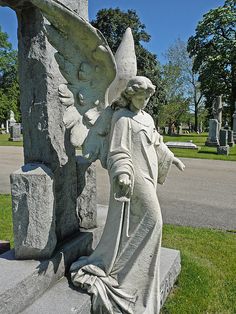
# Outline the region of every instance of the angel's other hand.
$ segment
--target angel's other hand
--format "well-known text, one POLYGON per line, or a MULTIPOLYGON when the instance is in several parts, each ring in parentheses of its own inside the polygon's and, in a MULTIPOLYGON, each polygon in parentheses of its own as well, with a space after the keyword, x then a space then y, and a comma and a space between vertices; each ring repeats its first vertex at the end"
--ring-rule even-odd
POLYGON ((185 167, 185 166, 182 161, 175 157, 174 156, 173 163, 174 164, 175 164, 177 168, 181 171, 184 171, 185 167))
POLYGON ((65 125, 66 128, 69 129, 73 127, 81 118, 81 116, 77 110, 75 106, 71 106, 66 109, 63 117, 63 121, 65 125))
POLYGON ((118 181, 119 185, 121 188, 124 195, 126 195, 130 192, 131 188, 131 180, 129 175, 127 174, 120 174, 118 177, 118 181))

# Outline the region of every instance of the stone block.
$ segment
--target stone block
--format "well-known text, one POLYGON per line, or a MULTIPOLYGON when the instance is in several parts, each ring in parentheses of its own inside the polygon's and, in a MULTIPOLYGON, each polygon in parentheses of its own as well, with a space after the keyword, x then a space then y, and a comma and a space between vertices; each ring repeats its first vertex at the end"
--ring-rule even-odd
POLYGON ((209 122, 209 134, 206 142, 205 143, 206 146, 215 147, 219 146, 219 141, 218 137, 219 131, 219 124, 217 120, 215 119, 210 119, 209 122))
MULTIPOLYGON (((60 281, 37 300, 30 306, 23 311, 22 314, 32 314, 30 313, 39 314, 43 313, 52 314, 56 313, 59 314, 75 313, 78 314, 91 314, 91 297, 83 291, 70 285, 70 281, 65 277, 60 281)), ((175 250, 163 248, 161 250, 160 281, 161 279, 161 305, 162 307, 173 286, 179 274, 181 269, 180 258, 180 252, 175 250)), ((155 314, 154 312, 149 314, 155 314)))
MULTIPOLYGON (((79 256, 89 255, 100 239, 106 218, 108 207, 104 206, 98 205, 98 220, 99 228, 95 228, 88 232, 83 232, 78 235, 58 249, 55 254, 50 260, 40 261, 31 260, 25 261, 17 261, 12 250, 0 256, 0 314, 14 314, 21 313, 25 314, 38 313, 52 314, 56 313, 61 314, 71 313, 84 314, 91 314, 91 300, 89 295, 71 285, 70 281, 64 276, 67 273, 70 266, 79 256)), ((161 291, 161 304, 163 305, 174 284, 181 269, 180 258, 180 252, 175 250, 162 248, 161 253, 160 277, 161 283, 160 287, 161 291)))
POLYGON ((14 142, 18 141, 22 141, 21 130, 21 125, 20 123, 17 123, 13 124, 10 128, 10 136, 9 141, 14 141, 14 142))
POLYGON ((221 129, 219 133, 219 136, 220 146, 224 147, 222 146, 227 146, 228 144, 228 130, 226 129, 221 129))
POLYGON ((197 151, 198 147, 198 146, 191 142, 168 142, 164 143, 169 147, 167 148, 175 148, 190 149, 196 149, 197 151))
POLYGON ((76 157, 77 173, 77 211, 79 219, 79 223, 81 228, 89 229, 97 226, 97 214, 96 191, 96 169, 94 164, 89 163, 86 159, 81 156, 76 157))
POLYGON ((54 192, 54 184, 53 175, 50 169, 43 164, 38 164, 27 164, 11 175, 11 183, 12 201, 13 217, 15 252, 16 258, 21 259, 41 259, 51 257, 57 242, 55 228, 55 215, 54 192))
POLYGON ((218 146, 217 149, 217 154, 224 155, 228 155, 229 153, 229 145, 225 145, 227 146, 218 146))
MULTIPOLYGON (((71 264, 73 262, 79 257, 83 255, 87 255, 91 253, 91 249, 93 237, 93 232, 82 232, 69 241, 65 243, 57 250, 52 258, 44 261, 28 260, 15 260, 14 249, 4 254, 0 255, 0 314, 14 314, 21 313, 24 309, 35 301, 48 289, 58 282, 64 276, 71 264)), ((47 314, 50 312, 39 309, 39 313, 47 314)), ((57 313, 55 310, 53 313, 57 313)))

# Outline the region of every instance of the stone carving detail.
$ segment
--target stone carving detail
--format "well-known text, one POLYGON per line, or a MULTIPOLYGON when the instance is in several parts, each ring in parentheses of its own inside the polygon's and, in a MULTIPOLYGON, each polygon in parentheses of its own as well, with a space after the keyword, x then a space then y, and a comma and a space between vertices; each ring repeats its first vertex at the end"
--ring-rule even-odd
POLYGON ((184 165, 168 148, 155 128, 153 119, 144 110, 156 88, 147 77, 136 76, 136 65, 134 47, 130 30, 127 31, 115 59, 102 34, 74 12, 54 0, 32 0, 32 2, 42 10, 51 24, 46 26, 48 37, 51 42, 58 51, 56 56, 61 72, 67 81, 67 85, 59 88, 62 104, 66 106, 64 121, 66 127, 71 130, 71 142, 76 145, 77 141, 82 142, 84 156, 91 162, 99 159, 104 167, 108 169, 111 185, 111 190, 107 220, 101 240, 93 253, 89 256, 82 257, 76 262, 72 264, 70 271, 73 284, 81 287, 92 295, 92 313, 159 313, 160 307, 160 288, 159 271, 162 228, 162 220, 160 208, 156 192, 157 183, 163 184, 173 162, 180 170, 184 170, 184 165), (115 64, 122 61, 125 54, 130 61, 124 60, 124 66, 115 64), (112 87, 109 94, 109 87, 112 82, 112 87))

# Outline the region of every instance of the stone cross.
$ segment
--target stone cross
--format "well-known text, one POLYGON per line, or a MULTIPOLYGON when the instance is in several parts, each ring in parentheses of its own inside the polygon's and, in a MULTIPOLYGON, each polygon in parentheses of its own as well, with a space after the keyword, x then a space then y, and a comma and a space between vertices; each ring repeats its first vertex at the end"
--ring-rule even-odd
MULTIPOLYGON (((19 249, 17 258, 33 258, 50 257, 57 242, 64 240, 79 229, 78 216, 76 207, 77 199, 77 166, 75 154, 75 150, 70 143, 69 132, 65 130, 62 119, 64 110, 60 103, 58 95, 58 86, 65 81, 60 72, 54 57, 55 50, 48 41, 44 33, 44 24, 45 20, 40 11, 27 0, 0 0, 0 5, 11 7, 16 12, 18 20, 18 45, 20 92, 21 111, 22 115, 25 165, 22 169, 11 176, 13 203, 13 219, 21 217, 20 211, 38 198, 34 206, 34 213, 28 213, 24 219, 30 223, 38 219, 41 213, 41 206, 43 212, 50 207, 49 211, 43 219, 47 224, 45 228, 46 236, 38 233, 38 238, 42 237, 42 243, 38 245, 35 252, 29 252, 19 249), (43 256, 39 256, 41 248, 45 248, 43 256), (28 196, 30 191, 34 191, 35 195, 28 196)), ((77 12, 84 18, 88 20, 88 0, 60 0, 64 5, 77 12)), ((14 226, 15 239, 20 229, 27 229, 26 225, 14 226)), ((32 239, 28 239, 28 246, 30 247, 32 239)), ((26 238, 21 240, 27 242, 26 238)))
POLYGON ((222 121, 222 113, 223 107, 222 98, 222 94, 221 96, 217 96, 214 102, 213 107, 213 111, 212 109, 214 118, 215 119, 218 121, 219 125, 219 130, 221 129, 222 121))

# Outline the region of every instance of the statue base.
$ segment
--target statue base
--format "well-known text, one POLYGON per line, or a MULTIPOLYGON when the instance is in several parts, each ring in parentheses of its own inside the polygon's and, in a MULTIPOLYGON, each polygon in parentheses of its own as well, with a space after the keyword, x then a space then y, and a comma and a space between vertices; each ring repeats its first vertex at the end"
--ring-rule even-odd
MULTIPOLYGON (((107 206, 98 206, 98 226, 97 228, 82 232, 60 247, 51 259, 42 261, 30 260, 16 260, 14 256, 14 250, 12 250, 0 255, 0 267, 1 271, 0 276, 0 314, 15 314, 19 313, 28 314, 36 313, 55 314, 55 313, 62 314, 72 313, 81 314, 90 314, 91 303, 91 299, 89 295, 83 291, 74 287, 70 282, 69 278, 65 277, 72 262, 81 256, 90 254, 92 250, 98 243, 102 233, 107 210, 107 206)), ((161 267, 160 271, 161 289, 161 305, 163 305, 181 270, 180 256, 180 252, 172 249, 161 248, 161 267)))

